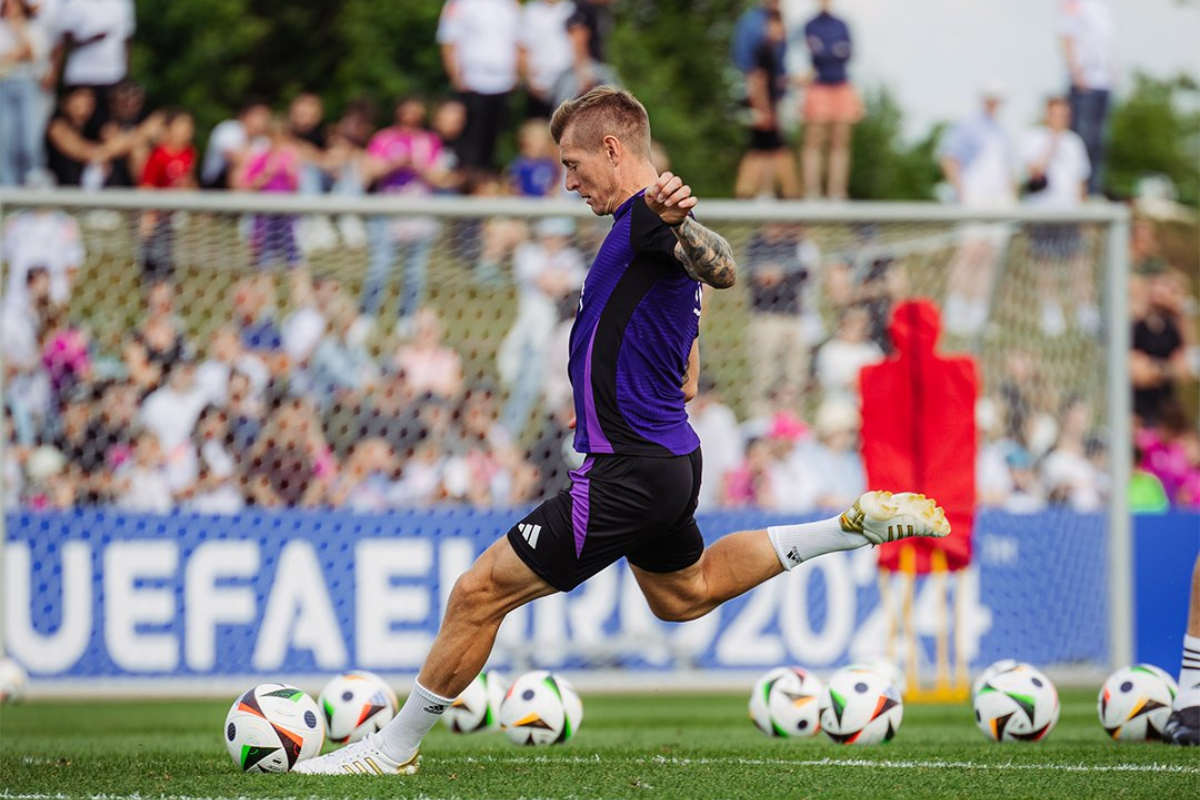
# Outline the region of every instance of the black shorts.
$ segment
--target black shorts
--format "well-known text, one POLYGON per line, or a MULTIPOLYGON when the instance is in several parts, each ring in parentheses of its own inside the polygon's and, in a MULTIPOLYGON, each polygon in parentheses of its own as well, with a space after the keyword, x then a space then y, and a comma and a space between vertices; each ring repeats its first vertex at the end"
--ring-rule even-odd
POLYGON ((653 573, 675 572, 697 563, 705 546, 695 518, 703 464, 699 447, 689 455, 664 458, 614 455, 589 455, 580 469, 570 472, 571 486, 535 509, 508 532, 508 539, 518 556, 539 576, 559 591, 569 591, 624 556, 632 565, 653 573))
POLYGON ((765 130, 754 128, 749 128, 749 150, 760 152, 772 152, 781 150, 786 147, 778 129, 765 130))

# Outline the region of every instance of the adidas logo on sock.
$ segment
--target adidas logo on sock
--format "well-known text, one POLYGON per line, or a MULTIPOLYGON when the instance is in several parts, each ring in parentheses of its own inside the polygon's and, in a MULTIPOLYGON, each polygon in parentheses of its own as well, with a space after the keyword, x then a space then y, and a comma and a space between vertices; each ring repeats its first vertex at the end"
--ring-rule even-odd
POLYGON ((536 549, 540 533, 542 526, 534 524, 522 523, 517 526, 522 536, 532 548, 536 549))
POLYGON ((431 714, 440 715, 444 714, 447 708, 447 704, 432 704, 424 707, 424 711, 431 714))

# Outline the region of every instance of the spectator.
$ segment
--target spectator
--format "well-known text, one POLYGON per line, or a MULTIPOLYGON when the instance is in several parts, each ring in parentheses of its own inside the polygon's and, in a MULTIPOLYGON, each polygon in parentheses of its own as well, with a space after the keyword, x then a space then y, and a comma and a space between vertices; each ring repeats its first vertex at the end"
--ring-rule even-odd
POLYGON ((168 283, 154 283, 146 291, 146 316, 133 332, 124 349, 124 360, 131 380, 144 393, 149 393, 160 386, 167 371, 176 363, 190 357, 191 351, 181 322, 174 312, 175 287, 168 283))
POLYGON ((92 378, 92 360, 90 352, 90 338, 84 329, 71 322, 66 307, 50 306, 42 322, 40 337, 42 357, 42 367, 49 380, 51 403, 57 403, 60 395, 79 384, 89 382, 92 378))
POLYGON ((745 73, 750 114, 749 129, 749 149, 739 165, 735 194, 742 198, 779 195, 785 198, 799 197, 795 162, 782 134, 778 112, 780 104, 787 90, 786 55, 786 35, 782 15, 777 9, 767 11, 765 35, 754 51, 752 67, 745 73))
POLYGON ((153 432, 145 430, 137 435, 134 441, 133 458, 116 472, 116 505, 126 511, 146 513, 165 514, 170 512, 175 503, 159 439, 153 432))
POLYGON ((583 456, 574 450, 571 422, 574 418, 573 403, 569 397, 554 406, 545 406, 536 439, 529 449, 527 455, 530 462, 537 472, 537 479, 530 499, 534 501, 544 500, 570 487, 570 471, 579 468, 583 461, 583 456))
POLYGON ((730 56, 734 66, 743 76, 754 69, 756 51, 765 39, 768 22, 771 12, 780 10, 780 0, 764 0, 745 11, 738 17, 732 34, 730 56))
POLYGON ((556 108, 554 89, 559 78, 572 68, 574 61, 574 46, 567 29, 568 22, 575 12, 575 4, 569 0, 530 0, 522 6, 519 28, 519 70, 525 82, 527 95, 525 117, 531 119, 548 120, 556 108))
POLYGON ((561 319, 570 315, 586 272, 585 260, 571 242, 575 229, 574 221, 568 218, 545 218, 534 224, 537 241, 520 245, 514 256, 514 271, 518 289, 518 305, 517 316, 497 355, 497 370, 509 396, 503 415, 504 426, 518 434, 525 429, 534 406, 542 395, 545 377, 548 370, 547 351, 554 329, 561 319))
POLYGON ((1140 455, 1133 463, 1159 480, 1168 501, 1177 502, 1194 469, 1190 463, 1188 441, 1191 433, 1183 404, 1177 399, 1172 397, 1161 404, 1159 417, 1156 423, 1135 432, 1135 447, 1140 455))
POLYGON ((93 388, 89 385, 78 385, 59 396, 59 404, 53 426, 42 438, 42 444, 52 446, 64 459, 64 470, 76 488, 76 496, 85 502, 91 499, 86 490, 88 479, 97 466, 103 467, 103 461, 95 458, 95 443, 89 438, 93 412, 93 388))
MULTIPOLYGON (((1060 209, 1078 207, 1086 196, 1090 166, 1087 153, 1080 137, 1069 129, 1070 107, 1065 99, 1054 97, 1047 100, 1045 124, 1031 130, 1025 135, 1021 147, 1022 163, 1028 173, 1024 203, 1035 207, 1060 209)), ((1029 232, 1033 257, 1040 263, 1037 273, 1040 280, 1041 309, 1040 324, 1044 334, 1057 337, 1066 331, 1067 325, 1055 279, 1062 276, 1064 263, 1076 298, 1076 317, 1080 329, 1090 334, 1099 330, 1100 318, 1092 292, 1088 263, 1079 226, 1074 224, 1039 224, 1031 226, 1029 232)))
POLYGON ((282 347, 287 356, 293 381, 298 379, 298 373, 303 373, 311 366, 310 361, 317 346, 326 332, 328 323, 327 316, 330 305, 334 299, 341 296, 339 282, 328 275, 312 275, 306 270, 295 270, 289 273, 290 301, 291 310, 280 325, 280 332, 282 347))
MULTIPOLYGON (((295 193, 300 185, 302 164, 300 147, 290 136, 284 120, 273 120, 268 127, 268 145, 243 159, 237 184, 240 188, 263 193, 295 193)), ((254 217, 250 244, 252 264, 259 268, 269 268, 278 262, 292 269, 302 262, 296 239, 294 215, 279 213, 256 213, 254 217)))
POLYGON ((75 505, 77 501, 76 486, 62 454, 51 446, 42 446, 34 449, 29 453, 25 461, 25 474, 28 480, 24 488, 24 500, 26 505, 36 510, 65 509, 75 505))
POLYGON ((523 124, 518 133, 518 155, 509 166, 508 173, 511 194, 520 197, 553 197, 561 187, 560 173, 556 147, 550 135, 546 119, 530 119, 523 124))
MULTIPOLYGON (((1017 173, 1013 150, 999 118, 1005 91, 998 84, 992 83, 983 89, 981 112, 955 125, 941 142, 938 152, 944 177, 953 190, 955 202, 969 208, 995 208, 1013 206, 1016 200, 1015 177, 1017 173)), ((946 332, 954 335, 973 336, 981 332, 988 318, 990 297, 1001 255, 1011 232, 1007 226, 995 224, 973 224, 962 229, 960 242, 950 263, 948 295, 944 310, 946 332)))
POLYGON ((321 431, 318 419, 310 402, 304 398, 290 397, 282 400, 278 407, 270 414, 262 431, 251 450, 245 467, 247 491, 252 504, 265 508, 292 507, 311 508, 325 504, 330 487, 336 476, 336 463, 321 431))
POLYGON ((1047 501, 1046 495, 1032 455, 1029 451, 1022 447, 1016 447, 1007 455, 1006 462, 1010 471, 1010 479, 1013 487, 1003 506, 1004 510, 1010 513, 1021 514, 1035 513, 1044 509, 1047 501))
POLYGON ((355 443, 330 493, 330 505, 358 513, 379 513, 387 510, 394 492, 394 482, 400 471, 400 462, 390 444, 382 438, 366 438, 355 443))
POLYGON ((79 226, 75 219, 63 211, 44 206, 19 211, 9 216, 4 228, 3 255, 8 275, 5 302, 29 306, 30 299, 27 289, 28 273, 38 267, 47 271, 47 295, 49 301, 59 305, 70 303, 72 286, 85 258, 85 251, 79 226))
MULTIPOLYGON (((152 190, 175 190, 196 188, 194 173, 196 154, 193 142, 194 122, 190 113, 177 109, 170 109, 163 113, 163 137, 147 159, 140 181, 141 188, 152 190)), ((141 225, 143 280, 151 283, 173 280, 175 267, 174 254, 175 216, 171 213, 151 210, 143 213, 141 225)))
POLYGON ((269 274, 261 274, 254 277, 241 280, 235 285, 233 299, 234 321, 237 325, 244 350, 257 356, 265 363, 273 377, 285 377, 288 371, 289 363, 287 353, 284 349, 282 335, 275 318, 274 288, 269 274))
POLYGON ((803 297, 806 284, 818 268, 820 256, 817 246, 806 234, 805 229, 780 222, 768 222, 754 234, 747 248, 746 259, 753 313, 750 322, 750 343, 752 355, 754 405, 760 406, 769 388, 782 384, 801 389, 806 381, 810 348, 810 329, 820 321, 814 312, 805 312, 803 297))
POLYGON ((1166 406, 1177 399, 1178 384, 1196 380, 1196 368, 1189 360, 1190 329, 1184 312, 1188 299, 1181 275, 1169 269, 1160 261, 1147 266, 1143 279, 1144 289, 1131 295, 1131 309, 1133 321, 1130 369, 1133 386, 1133 410, 1147 425, 1157 424, 1166 406))
POLYGON ((859 391, 859 375, 863 367, 881 361, 885 355, 877 343, 869 338, 871 322, 870 313, 866 307, 856 306, 845 310, 842 314, 835 337, 822 345, 816 355, 815 372, 817 381, 823 389, 826 402, 834 399, 858 403, 859 391))
POLYGON ((143 402, 139 416, 142 427, 154 433, 159 439, 166 465, 172 470, 185 458, 199 415, 208 402, 205 392, 196 382, 196 365, 191 359, 185 359, 175 363, 167 374, 165 384, 147 396, 143 402))
POLYGON ((418 394, 428 393, 437 397, 449 400, 456 399, 461 395, 464 387, 461 357, 455 350, 442 344, 442 325, 435 311, 430 308, 423 308, 416 313, 413 340, 397 349, 392 360, 392 368, 403 373, 407 378, 413 391, 418 394))
POLYGON ((101 503, 113 501, 118 491, 113 476, 115 471, 131 460, 139 410, 139 392, 137 387, 129 381, 112 381, 101 387, 99 412, 92 416, 87 435, 88 447, 81 462, 83 472, 82 495, 88 502, 101 503))
POLYGON ((1087 194, 1100 195, 1103 187, 1104 143, 1110 107, 1110 94, 1116 79, 1115 24, 1109 0, 1060 0, 1057 28, 1061 40, 1070 81, 1069 97, 1071 128, 1082 140, 1086 148, 1087 160, 1092 168, 1087 178, 1087 194))
POLYGON ((216 125, 210 135, 200 171, 200 186, 207 189, 226 189, 231 186, 239 165, 251 151, 266 144, 266 138, 271 120, 271 112, 268 105, 258 100, 252 100, 243 104, 236 118, 226 120, 216 125))
POLYGON ((582 95, 594 88, 604 85, 613 85, 617 83, 616 73, 608 63, 606 55, 607 42, 614 23, 610 7, 612 0, 576 0, 574 12, 568 22, 567 30, 571 38, 574 54, 574 66, 572 70, 562 74, 555 88, 555 105, 582 95))
POLYGON ((462 153, 464 166, 469 169, 494 169, 496 142, 506 123, 509 97, 517 82, 518 40, 520 25, 520 4, 515 0, 448 0, 443 9, 436 38, 441 47, 442 60, 452 86, 466 107, 467 115, 462 153))
POLYGON ((1 0, 0 5, 0 187, 24 185, 32 172, 42 166, 43 157, 42 132, 42 104, 38 84, 38 66, 49 48, 42 27, 35 22, 31 8, 24 0, 1 0))
MULTIPOLYGON (((412 389, 411 385, 403 373, 393 372, 382 376, 375 389, 358 405, 355 418, 346 428, 345 435, 351 442, 369 438, 380 438, 392 444, 399 458, 405 462, 412 458, 420 442, 423 430, 419 422, 421 399, 412 389)), ((345 443, 335 443, 338 452, 348 452, 349 448, 345 443)))
POLYGON ((859 434, 861 423, 856 400, 843 398, 827 400, 818 408, 815 418, 816 441, 809 447, 798 448, 792 457, 809 463, 818 478, 817 507, 835 509, 849 505, 867 489, 865 470, 859 450, 859 434))
POLYGON ((236 460, 231 450, 232 440, 227 412, 213 405, 207 405, 200 413, 192 439, 192 448, 189 452, 194 476, 186 495, 185 508, 190 511, 203 514, 235 514, 243 508, 244 502, 236 460))
POLYGON ((1155 514, 1168 512, 1171 505, 1163 484, 1157 476, 1143 467, 1144 454, 1138 446, 1134 445, 1133 450, 1131 475, 1128 490, 1128 504, 1130 512, 1136 514, 1155 514))
POLYGON ((829 11, 833 0, 819 0, 820 12, 804 26, 805 38, 811 54, 812 73, 807 79, 803 115, 806 127, 803 154, 805 197, 812 199, 821 198, 823 152, 828 144, 827 177, 827 197, 834 200, 847 200, 850 169, 850 143, 852 127, 863 117, 862 101, 848 79, 847 65, 852 56, 851 36, 847 24, 829 11))
POLYGON ((240 455, 249 451, 256 441, 263 425, 265 414, 265 405, 262 398, 254 392, 251 380, 246 374, 235 370, 230 376, 225 409, 228 415, 231 446, 234 452, 240 455))
POLYGON ((299 156, 299 192, 308 195, 324 193, 332 183, 322 170, 322 166, 325 162, 328 139, 324 123, 324 106, 320 96, 311 92, 302 92, 293 99, 288 110, 285 133, 293 140, 299 156))
POLYGON ((96 106, 88 124, 88 136, 95 137, 109 117, 108 90, 127 77, 132 36, 136 30, 134 0, 87 0, 63 3, 58 23, 64 39, 64 47, 59 53, 60 64, 63 52, 66 56, 65 67, 62 71, 63 81, 68 90, 81 87, 91 88, 96 94, 96 106))
POLYGON ((53 307, 50 297, 50 280, 48 271, 44 267, 34 266, 25 272, 26 291, 15 297, 10 294, 6 296, 0 309, 0 362, 3 366, 4 398, 7 413, 12 415, 16 438, 24 445, 32 445, 43 425, 50 400, 48 378, 42 366, 41 332, 44 318, 53 307))
POLYGON ((435 187, 435 192, 443 194, 455 194, 464 191, 467 179, 463 151, 464 144, 463 135, 466 123, 466 107, 460 100, 452 98, 443 100, 436 104, 431 120, 431 127, 443 143, 437 167, 443 177, 439 185, 435 187))
POLYGON ((495 506, 506 507, 528 500, 537 478, 536 471, 523 458, 513 442, 511 433, 497 421, 497 411, 494 394, 489 388, 476 386, 467 393, 461 404, 461 436, 445 469, 444 489, 448 498, 467 501, 476 506, 489 507, 495 506))
POLYGON ((243 373, 250 379, 251 389, 260 398, 267 388, 270 378, 269 369, 261 359, 244 349, 236 325, 224 324, 211 334, 207 349, 208 358, 199 365, 196 372, 196 383, 208 402, 222 408, 227 402, 231 377, 235 371, 243 373))
POLYGON ((87 124, 94 114, 96 102, 94 90, 84 87, 77 87, 66 92, 61 101, 58 110, 47 128, 46 143, 48 168, 59 186, 80 187, 87 189, 99 189, 104 185, 111 170, 111 161, 128 152, 130 141, 124 137, 106 142, 100 141, 98 129, 94 134, 88 131, 87 124))
POLYGON ((1092 409, 1086 400, 1073 396, 1064 403, 1060 416, 1062 421, 1058 441, 1042 463, 1042 474, 1051 502, 1067 504, 1079 511, 1097 511, 1102 509, 1106 493, 1105 476, 1092 461, 1097 447, 1088 435, 1092 425, 1092 409))
POLYGON ((21 504, 25 480, 23 463, 27 460, 29 453, 28 445, 20 443, 16 436, 15 422, 8 405, 5 405, 3 427, 4 444, 0 469, 0 502, 6 510, 16 509, 21 504))
MULTIPOLYGON (((469 220, 459 228, 458 235, 473 243, 478 242, 478 250, 469 254, 476 258, 475 277, 479 283, 495 287, 502 283, 501 268, 504 261, 515 253, 516 248, 529 238, 529 227, 525 220, 511 217, 492 216, 482 220, 469 220)), ((503 197, 508 195, 508 185, 497 173, 476 173, 472 176, 467 186, 468 194, 474 197, 503 197)))
POLYGON ((145 97, 141 86, 130 80, 124 80, 110 90, 110 118, 100 129, 101 140, 112 145, 121 151, 111 162, 105 186, 126 188, 137 186, 150 154, 152 143, 161 136, 164 116, 161 112, 150 113, 145 107, 145 97))
POLYGON ((725 484, 727 476, 742 463, 744 457, 742 436, 735 413, 723 402, 714 380, 701 373, 697 396, 687 406, 689 421, 700 440, 702 449, 706 456, 705 469, 710 478, 701 484, 698 500, 699 508, 707 510, 717 507, 721 502, 722 488, 725 484))
MULTIPOLYGON (((380 194, 420 197, 429 195, 444 178, 439 168, 441 143, 436 134, 424 127, 426 106, 420 98, 406 97, 396 102, 394 125, 375 133, 368 146, 366 167, 368 180, 380 194)), ((399 329, 404 336, 411 332, 414 315, 424 301, 428 261, 439 226, 435 220, 425 217, 394 217, 376 216, 368 222, 371 253, 361 301, 361 312, 370 318, 378 315, 396 258, 398 244, 405 258, 403 289, 398 316, 399 329)))
POLYGON ((330 307, 327 331, 317 346, 312 358, 312 372, 314 397, 320 409, 328 411, 331 406, 353 406, 358 404, 373 387, 378 379, 378 368, 365 346, 352 335, 356 317, 352 302, 339 297, 330 307))

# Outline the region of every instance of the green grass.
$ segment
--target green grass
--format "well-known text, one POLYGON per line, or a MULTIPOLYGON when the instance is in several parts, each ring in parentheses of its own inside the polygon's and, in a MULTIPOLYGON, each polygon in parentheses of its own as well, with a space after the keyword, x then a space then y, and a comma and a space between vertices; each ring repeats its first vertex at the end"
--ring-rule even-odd
POLYGON ((102 702, 44 702, 5 708, 0 717, 0 798, 195 798, 841 798, 845 797, 900 798, 982 797, 1027 798, 1138 797, 1165 799, 1200 796, 1200 752, 1152 744, 1119 746, 1108 740, 1096 721, 1091 692, 1066 693, 1062 719, 1047 741, 1039 744, 998 746, 987 742, 975 728, 967 706, 908 706, 898 738, 888 745, 871 748, 838 747, 824 737, 801 741, 772 740, 760 735, 747 720, 744 695, 588 696, 580 734, 567 745, 540 749, 514 747, 498 732, 456 737, 439 726, 425 742, 422 774, 404 778, 323 778, 293 775, 243 775, 235 769, 219 736, 229 703, 208 701, 102 702))

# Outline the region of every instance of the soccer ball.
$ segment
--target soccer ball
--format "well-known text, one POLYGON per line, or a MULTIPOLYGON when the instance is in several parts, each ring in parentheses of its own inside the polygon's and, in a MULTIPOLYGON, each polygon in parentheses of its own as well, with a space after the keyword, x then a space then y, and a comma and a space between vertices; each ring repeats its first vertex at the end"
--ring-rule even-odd
POLYGON ((1121 669, 1111 675, 1100 689, 1097 705, 1100 723, 1115 741, 1138 741, 1161 740, 1163 727, 1169 717, 1178 688, 1172 676, 1152 665, 1138 664, 1121 669))
POLYGON ((1024 663, 1018 663, 1010 668, 993 673, 980 688, 974 699, 975 716, 979 728, 989 738, 996 742, 1019 741, 1041 741, 1050 733, 1059 718, 1060 706, 1056 689, 1050 680, 1036 668, 1024 663))
POLYGON ((235 763, 245 772, 287 772, 298 762, 319 754, 324 741, 324 731, 316 704, 307 694, 292 685, 265 682, 248 690, 233 703, 225 722, 226 746, 235 763))
POLYGON ((819 679, 801 667, 779 667, 768 672, 757 681, 751 695, 749 704, 750 716, 759 730, 768 735, 786 737, 806 737, 815 735, 820 729, 820 698, 823 687, 819 679))
POLYGON ((566 742, 576 733, 582 720, 582 706, 579 696, 569 682, 557 675, 546 671, 534 671, 521 676, 512 684, 501 703, 499 717, 501 726, 513 743, 524 745, 546 745, 566 742))
POLYGON ((18 663, 11 659, 0 659, 0 704, 15 703, 23 699, 25 694, 27 682, 27 676, 24 670, 18 663))
POLYGON ((853 666, 841 669, 832 676, 821 695, 820 723, 823 730, 838 744, 870 745, 890 741, 899 729, 903 715, 903 703, 898 690, 889 679, 877 672, 863 667, 853 666))
POLYGON ((318 704, 323 713, 326 734, 331 742, 345 744, 359 741, 368 734, 378 731, 394 717, 398 709, 398 702, 394 691, 377 675, 364 671, 354 671, 333 678, 323 689, 318 698, 318 704))
POLYGON ((993 663, 984 669, 977 678, 973 685, 972 692, 972 700, 978 695, 982 687, 995 675, 1010 670, 1015 667, 1020 663, 1013 659, 1003 659, 993 663))
POLYGON ((484 671, 474 679, 445 712, 442 720, 454 733, 470 733, 499 728, 499 708, 505 696, 506 685, 502 675, 495 671, 484 671))

